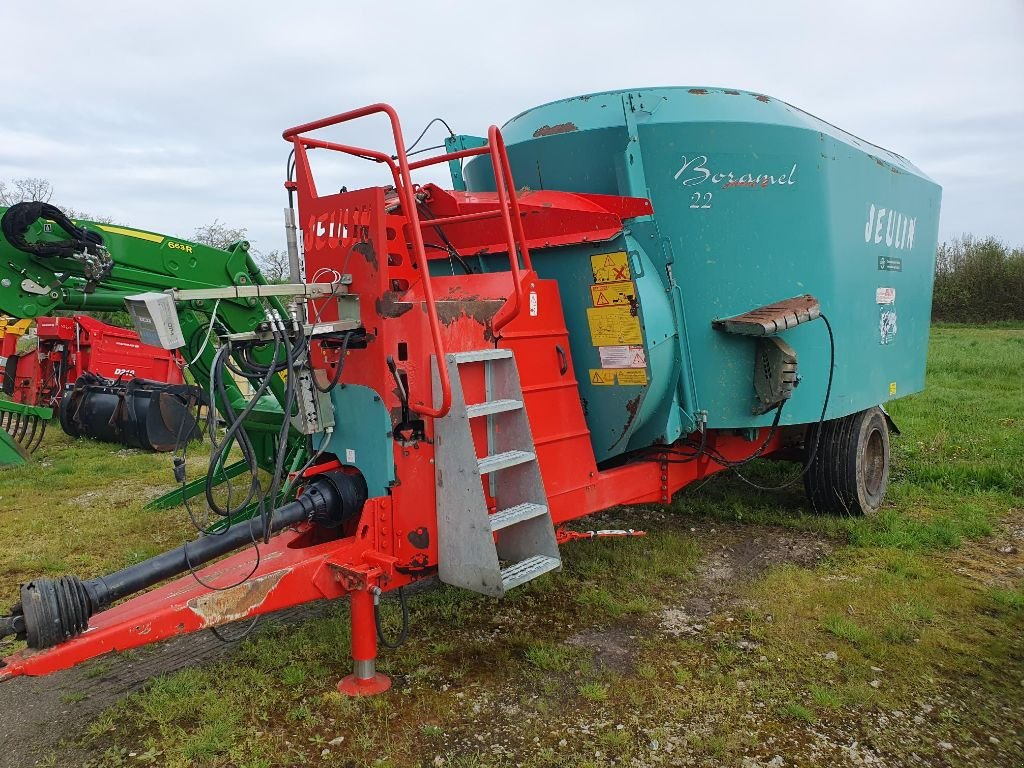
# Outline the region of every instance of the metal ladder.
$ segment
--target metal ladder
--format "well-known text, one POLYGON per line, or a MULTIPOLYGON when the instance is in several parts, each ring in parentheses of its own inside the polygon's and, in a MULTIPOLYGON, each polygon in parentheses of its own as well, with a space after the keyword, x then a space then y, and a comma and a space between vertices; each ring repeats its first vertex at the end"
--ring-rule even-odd
MULTIPOLYGON (((503 349, 487 349, 445 354, 445 363, 451 384, 452 402, 448 415, 435 421, 435 464, 437 494, 439 577, 443 582, 499 598, 513 588, 561 567, 561 561, 521 390, 520 381, 512 351, 503 349), (460 365, 484 364, 486 401, 467 406, 459 372, 460 365), (487 418, 487 456, 477 456, 469 423, 476 418, 487 418), (489 515, 482 480, 487 475, 492 498, 497 502, 497 512, 489 515)), ((439 377, 435 367, 435 386, 439 377)))

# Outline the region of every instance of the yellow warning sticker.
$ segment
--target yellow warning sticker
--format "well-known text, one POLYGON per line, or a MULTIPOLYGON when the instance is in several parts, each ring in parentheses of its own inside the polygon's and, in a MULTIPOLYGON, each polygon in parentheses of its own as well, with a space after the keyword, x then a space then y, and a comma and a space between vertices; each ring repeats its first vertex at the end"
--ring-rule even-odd
POLYGON ((617 384, 627 386, 644 385, 648 383, 646 370, 641 369, 589 369, 589 382, 595 386, 608 386, 617 384))
POLYGON ((632 305, 636 304, 635 285, 630 281, 620 281, 622 282, 601 283, 590 286, 593 307, 598 307, 614 305, 632 305))
POLYGON ((622 251, 612 253, 592 255, 592 270, 595 283, 610 283, 618 281, 627 281, 631 279, 627 253, 622 251))
POLYGON ((897 394, 897 383, 894 381, 889 383, 889 395, 892 397, 897 394))
POLYGON ((646 385, 648 380, 646 370, 640 369, 620 369, 615 371, 619 385, 646 385))
POLYGON ((605 307, 588 308, 587 313, 593 346, 636 345, 642 344, 642 334, 638 317, 632 314, 629 306, 616 305, 605 307))

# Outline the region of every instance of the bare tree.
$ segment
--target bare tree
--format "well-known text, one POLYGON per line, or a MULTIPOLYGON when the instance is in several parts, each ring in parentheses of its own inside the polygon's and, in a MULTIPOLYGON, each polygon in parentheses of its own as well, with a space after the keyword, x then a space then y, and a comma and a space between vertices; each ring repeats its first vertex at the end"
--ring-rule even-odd
MULTIPOLYGON (((50 203, 54 194, 53 186, 48 180, 39 178, 24 178, 22 179, 13 179, 9 182, 0 181, 0 206, 9 207, 21 202, 34 201, 50 203)), ((65 215, 72 219, 83 219, 105 224, 112 223, 112 219, 105 216, 97 216, 62 205, 55 204, 65 215)))
POLYGON ((287 252, 279 249, 275 249, 267 252, 253 251, 254 258, 269 283, 280 283, 287 282, 290 278, 290 264, 287 252))
MULTIPOLYGON (((231 227, 216 218, 212 223, 196 228, 192 239, 196 242, 223 250, 229 249, 235 242, 247 239, 247 229, 231 227)), ((255 248, 250 248, 250 253, 269 283, 278 283, 286 281, 290 274, 289 260, 286 252, 277 249, 263 252, 255 248)))
POLYGON ((193 241, 226 251, 236 242, 247 238, 247 228, 231 228, 225 223, 215 219, 212 223, 196 228, 192 236, 193 241))
POLYGON ((47 180, 39 178, 25 178, 21 179, 12 179, 9 183, 0 181, 0 205, 8 207, 20 202, 31 201, 50 202, 53 195, 53 188, 51 183, 47 180))

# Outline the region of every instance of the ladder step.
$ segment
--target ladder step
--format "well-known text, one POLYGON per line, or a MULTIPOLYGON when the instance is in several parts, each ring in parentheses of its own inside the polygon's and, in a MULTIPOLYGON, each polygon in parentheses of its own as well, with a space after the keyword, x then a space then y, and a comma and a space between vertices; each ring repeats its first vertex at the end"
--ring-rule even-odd
POLYGON ((478 459, 478 466, 481 474, 485 474, 532 461, 536 458, 534 453, 526 451, 516 450, 512 450, 501 453, 486 456, 478 459))
POLYGON ((561 566, 561 561, 557 558, 540 555, 535 555, 501 570, 502 586, 506 591, 511 589, 561 566))
POLYGON ((457 364, 461 364, 494 360, 511 358, 513 355, 512 351, 507 349, 483 349, 479 350, 466 351, 449 354, 449 358, 454 360, 457 364))
POLYGON ((487 401, 477 404, 467 406, 466 410, 468 418, 473 418, 506 412, 520 409, 524 406, 521 400, 511 399, 498 399, 500 400, 487 401))
POLYGON ((530 502, 525 502, 499 511, 489 517, 492 533, 504 528, 542 515, 547 514, 547 506, 530 502))

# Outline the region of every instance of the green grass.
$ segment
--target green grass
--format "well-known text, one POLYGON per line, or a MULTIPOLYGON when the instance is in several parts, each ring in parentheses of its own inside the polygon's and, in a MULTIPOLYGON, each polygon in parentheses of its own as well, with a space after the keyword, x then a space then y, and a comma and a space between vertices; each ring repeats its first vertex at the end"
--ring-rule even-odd
MULTIPOLYGON (((168 511, 150 511, 143 508, 150 500, 175 487, 170 456, 70 438, 54 422, 28 465, 0 470, 0 601, 14 600, 19 584, 37 576, 55 576, 70 572, 86 578, 133 564, 194 537, 195 531, 180 508, 168 511)), ((206 459, 202 449, 190 450, 189 470, 193 478, 204 475, 206 459)))
MULTIPOLYGON (((822 763, 807 750, 817 733, 873 745, 892 765, 934 757, 938 741, 974 745, 964 765, 1012 765, 1024 761, 1013 735, 1023 732, 1024 588, 1017 556, 999 554, 985 538, 1024 525, 1024 331, 1020 330, 940 326, 933 331, 926 392, 890 404, 903 436, 894 439, 892 484, 884 510, 870 519, 821 518, 810 513, 799 485, 779 494, 761 494, 726 474, 680 494, 672 515, 656 508, 611 514, 649 532, 644 538, 587 541, 565 547, 563 573, 544 577, 498 602, 446 587, 412 597, 412 633, 408 644, 379 658, 395 687, 387 696, 357 701, 338 695, 333 686, 349 670, 346 607, 339 605, 325 617, 288 627, 269 621, 227 659, 158 679, 91 723, 82 745, 97 753, 93 766, 128 763, 125 750, 158 753, 157 764, 172 766, 391 765, 537 766, 671 763, 681 757, 698 765, 740 764, 746 755, 784 755, 787 764, 822 763), (699 635, 676 637, 662 633, 659 612, 692 590, 700 558, 719 552, 713 537, 702 552, 689 528, 761 531, 763 526, 825 537, 833 550, 817 567, 780 564, 735 587, 734 603, 718 603, 699 635), (626 646, 625 662, 613 662, 600 645, 581 643, 579 638, 601 633, 626 646), (325 744, 342 735, 345 740, 321 758, 325 744)), ((14 499, 16 521, 0 516, 1 566, 17 572, 5 577, 8 591, 21 575, 74 569, 88 576, 176 542, 187 531, 179 511, 143 513, 133 495, 167 482, 162 457, 110 457, 108 451, 55 438, 46 444, 44 473, 2 487, 3 504, 14 499), (81 497, 95 480, 105 489, 90 515, 43 501, 55 486, 66 496, 81 497), (84 541, 74 552, 53 535, 55 517, 84 541), (31 556, 17 553, 26 529, 35 533, 31 556), (59 461, 83 474, 70 478, 51 468, 59 461)), ((794 468, 764 461, 750 475, 772 481, 789 477, 794 468)))

